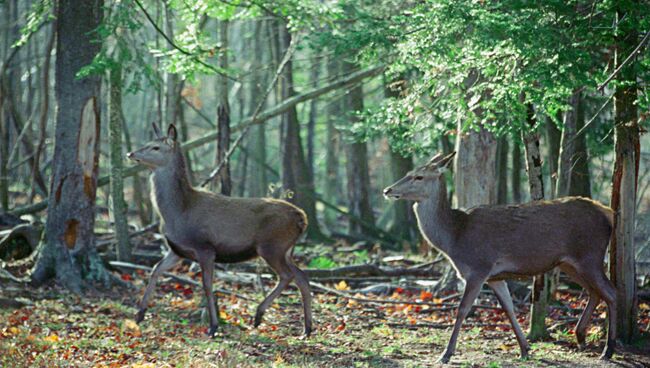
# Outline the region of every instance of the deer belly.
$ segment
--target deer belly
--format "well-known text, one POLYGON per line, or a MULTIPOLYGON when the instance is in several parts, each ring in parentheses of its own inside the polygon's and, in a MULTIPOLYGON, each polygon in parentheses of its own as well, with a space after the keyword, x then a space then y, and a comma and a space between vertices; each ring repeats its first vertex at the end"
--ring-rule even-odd
POLYGON ((255 246, 248 246, 246 247, 218 247, 216 252, 215 261, 219 263, 236 263, 246 261, 251 259, 257 256, 257 252, 255 246))
POLYGON ((506 279, 539 275, 553 268, 559 264, 559 261, 551 259, 544 259, 541 257, 535 262, 519 262, 512 260, 505 260, 496 262, 490 275, 490 279, 506 279))

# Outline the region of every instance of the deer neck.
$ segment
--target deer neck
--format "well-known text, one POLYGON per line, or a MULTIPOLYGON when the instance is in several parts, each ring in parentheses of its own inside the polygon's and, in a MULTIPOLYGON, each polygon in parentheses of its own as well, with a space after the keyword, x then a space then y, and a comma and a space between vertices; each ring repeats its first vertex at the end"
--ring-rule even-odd
POLYGON ((152 179, 152 196, 156 207, 162 218, 167 222, 175 216, 180 215, 183 211, 189 207, 194 190, 190 183, 189 176, 186 167, 185 161, 180 149, 176 149, 172 158, 167 165, 156 168, 153 172, 152 179))
POLYGON ((426 200, 418 201, 414 206, 419 228, 430 243, 443 252, 448 254, 453 246, 454 236, 452 211, 447 196, 445 178, 443 176, 429 187, 429 195, 426 200))

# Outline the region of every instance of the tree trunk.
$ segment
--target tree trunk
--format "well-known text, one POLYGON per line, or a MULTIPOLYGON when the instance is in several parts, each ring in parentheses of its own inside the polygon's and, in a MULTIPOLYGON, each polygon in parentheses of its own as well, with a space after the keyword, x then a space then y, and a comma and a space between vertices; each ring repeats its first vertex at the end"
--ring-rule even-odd
MULTIPOLYGON (((282 141, 284 148, 282 154, 282 182, 284 190, 290 190, 293 195, 289 200, 304 210, 308 217, 309 221, 307 236, 318 240, 323 237, 318 224, 315 202, 315 192, 313 182, 310 178, 301 141, 300 128, 296 109, 294 104, 283 116, 283 124, 285 128, 282 141)), ((286 100, 294 95, 292 61, 288 60, 284 68, 282 74, 281 92, 282 100, 286 100)), ((285 54, 291 42, 291 35, 284 24, 280 24, 278 34, 281 47, 280 58, 285 54)))
MULTIPOLYGON (((218 90, 219 102, 217 110, 218 131, 217 144, 217 153, 215 163, 216 167, 225 158, 230 146, 230 108, 228 98, 228 86, 229 88, 228 78, 224 76, 219 76, 218 90)), ((219 38, 221 43, 220 68, 224 70, 228 69, 228 39, 229 23, 226 19, 219 22, 219 38)), ((230 163, 224 165, 219 174, 220 192, 225 195, 231 195, 232 189, 232 185, 230 169, 230 163)))
MULTIPOLYGON (((149 197, 144 195, 143 187, 140 175, 137 172, 133 177, 133 199, 138 209, 138 213, 140 220, 141 226, 145 226, 149 224, 152 218, 151 209, 151 205, 149 197)), ((125 121, 123 114, 122 117, 122 128, 124 135, 124 139, 127 151, 132 152, 132 147, 128 125, 125 121)))
MULTIPOLYGON (((313 182, 314 178, 314 167, 315 147, 314 149, 316 118, 317 120, 318 99, 312 99, 310 103, 307 128, 307 165, 309 170, 309 174, 313 182)), ((310 77, 311 85, 314 89, 319 85, 320 69, 320 59, 316 58, 312 63, 310 77)))
POLYGON ((32 170, 30 197, 30 203, 36 195, 36 183, 40 174, 41 167, 40 169, 41 156, 43 156, 45 152, 45 144, 47 133, 47 125, 49 113, 50 89, 50 71, 52 48, 53 50, 56 39, 56 35, 54 27, 51 28, 43 66, 42 85, 40 89, 41 96, 41 107, 39 119, 39 137, 34 156, 34 160, 32 170))
POLYGON ((565 113, 564 118, 562 136, 559 157, 556 194, 554 193, 555 197, 563 197, 568 195, 571 184, 571 180, 575 155, 575 144, 576 128, 578 117, 578 113, 581 108, 580 91, 574 91, 569 102, 571 109, 565 113))
MULTIPOLYGON (((576 196, 591 197, 590 173, 589 168, 589 157, 586 140, 586 134, 583 133, 575 138, 574 147, 574 157, 572 167, 569 192, 569 196, 576 196)), ((584 101, 580 100, 576 123, 576 132, 580 131, 584 127, 585 121, 585 116, 584 101)))
MULTIPOLYGON (((617 337, 629 344, 638 333, 637 320, 636 280, 634 235, 635 229, 635 209, 640 152, 640 137, 637 107, 637 78, 633 62, 622 68, 617 76, 617 83, 614 95, 615 162, 613 175, 611 207, 614 211, 614 229, 610 246, 610 277, 617 289, 617 337)), ((630 51, 637 45, 637 31, 633 28, 621 29, 627 26, 617 22, 619 29, 615 42, 615 66, 619 66, 630 51)), ((634 9, 617 9, 617 21, 622 17, 632 18, 625 23, 635 24, 634 9)))
MULTIPOLYGON (((326 200, 333 203, 338 204, 339 194, 340 192, 339 187, 340 183, 339 178, 339 160, 341 148, 341 136, 336 126, 339 122, 341 117, 343 98, 336 96, 328 103, 327 112, 327 120, 326 143, 327 147, 326 154, 326 173, 324 189, 323 193, 326 200)), ((328 79, 333 80, 339 74, 340 68, 340 63, 336 57, 330 56, 327 64, 328 79)), ((336 225, 337 213, 326 208, 325 213, 325 222, 329 229, 334 229, 336 225)))
POLYGON ((455 186, 457 206, 461 208, 470 208, 478 205, 489 204, 495 204, 497 199, 496 182, 496 140, 492 134, 483 128, 478 132, 471 131, 466 133, 462 133, 463 122, 459 122, 456 144, 456 158, 454 163, 455 171, 455 186))
POLYGON ((512 157, 512 174, 511 178, 512 196, 513 203, 521 203, 522 199, 521 192, 521 171, 522 155, 520 146, 517 142, 513 142, 512 157))
POLYGON ((508 141, 506 136, 502 136, 497 143, 497 158, 496 162, 497 166, 496 170, 497 176, 497 204, 504 204, 508 203, 508 182, 508 141))
MULTIPOLYGON (((267 171, 264 166, 267 160, 266 147, 266 134, 263 126, 258 126, 253 128, 252 135, 249 145, 249 151, 253 159, 251 163, 251 172, 255 179, 249 181, 250 195, 254 197, 262 197, 267 195, 269 180, 267 175, 267 171)), ((260 102, 266 102, 259 100, 263 93, 262 83, 265 79, 262 73, 259 69, 264 59, 264 49, 261 41, 263 25, 262 21, 254 20, 252 46, 253 56, 251 62, 251 80, 249 90, 249 115, 252 115, 260 102)))
MULTIPOLYGON (((374 225, 374 216, 370 202, 370 184, 367 153, 367 147, 365 142, 350 142, 345 144, 346 160, 347 192, 348 198, 349 212, 361 219, 363 223, 367 224, 374 225)), ((359 83, 351 88, 346 97, 346 111, 349 115, 350 125, 355 123, 358 119, 354 113, 363 111, 363 95, 362 84, 359 83)), ((353 218, 349 218, 349 232, 366 235, 374 235, 375 233, 371 227, 365 225, 353 218)), ((356 71, 356 66, 348 61, 343 61, 342 70, 346 74, 356 71)))
POLYGON ((111 207, 116 241, 116 254, 119 261, 131 262, 132 256, 132 247, 129 240, 128 229, 127 211, 128 207, 124 199, 124 180, 122 175, 123 165, 122 132, 122 70, 120 65, 116 64, 109 72, 109 129, 110 167, 110 188, 112 203, 111 207))
MULTIPOLYGON (((539 134, 536 130, 535 112, 532 104, 527 104, 527 121, 530 133, 524 133, 523 140, 525 145, 526 157, 526 164, 531 200, 536 201, 544 199, 544 184, 542 174, 542 163, 539 139, 539 134)), ((532 299, 532 303, 530 317, 530 328, 528 336, 529 340, 538 340, 547 337, 549 334, 546 328, 545 320, 547 312, 550 285, 549 278, 543 274, 535 276, 533 280, 532 299)))
POLYGON ((94 234, 95 204, 99 151, 100 117, 98 100, 99 96, 100 78, 96 76, 78 78, 77 74, 81 68, 90 64, 102 46, 94 40, 94 32, 101 22, 102 17, 103 1, 99 0, 81 2, 68 0, 60 0, 57 9, 57 53, 55 74, 57 107, 54 153, 45 237, 39 247, 36 262, 31 275, 33 283, 40 284, 53 276, 63 286, 76 292, 81 292, 87 281, 100 281, 106 286, 110 286, 110 277, 96 251, 94 234))
MULTIPOLYGON (((393 217, 392 224, 389 231, 401 239, 408 240, 414 239, 418 233, 415 215, 412 209, 413 202, 404 200, 400 201, 393 201, 393 217)), ((403 177, 414 168, 413 160, 412 156, 405 156, 389 147, 389 151, 391 174, 391 180, 395 182, 403 177)), ((404 89, 403 81, 405 77, 401 77, 394 85, 384 77, 384 95, 389 98, 399 98, 404 89)), ((418 251, 418 246, 415 242, 411 244, 411 249, 414 253, 418 251)))
MULTIPOLYGON (((560 152, 560 148, 562 136, 562 132, 557 127, 554 121, 549 117, 546 118, 546 136, 548 144, 548 159, 550 175, 550 184, 551 186, 550 191, 551 195, 555 195, 557 193, 558 167, 560 152)), ((560 116, 559 112, 557 116, 560 116)))

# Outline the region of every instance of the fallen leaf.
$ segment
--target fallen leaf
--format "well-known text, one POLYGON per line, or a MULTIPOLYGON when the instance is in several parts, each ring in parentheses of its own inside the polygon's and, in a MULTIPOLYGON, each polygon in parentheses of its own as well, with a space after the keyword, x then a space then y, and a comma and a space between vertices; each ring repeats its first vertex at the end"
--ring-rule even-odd
POLYGON ((426 301, 434 299, 433 298, 433 294, 430 292, 423 290, 422 292, 421 290, 420 298, 422 301, 426 301))
POLYGON ((129 332, 133 334, 134 336, 138 337, 142 335, 141 330, 139 326, 134 320, 130 319, 126 319, 122 324, 122 330, 125 332, 129 332))
POLYGON ((58 335, 54 334, 51 334, 43 339, 44 341, 53 342, 51 343, 58 342, 60 340, 58 335))
POLYGON ((335 289, 338 290, 350 290, 350 288, 346 282, 344 281, 346 280, 343 280, 341 281, 335 285, 335 289))

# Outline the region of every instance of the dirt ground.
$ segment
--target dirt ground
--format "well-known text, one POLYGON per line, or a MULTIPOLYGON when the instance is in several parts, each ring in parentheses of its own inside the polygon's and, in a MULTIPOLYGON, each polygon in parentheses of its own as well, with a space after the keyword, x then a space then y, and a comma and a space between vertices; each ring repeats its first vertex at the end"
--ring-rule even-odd
MULTIPOLYGON (((268 311, 260 328, 252 329, 251 319, 257 305, 263 298, 261 291, 252 286, 220 281, 217 286, 234 292, 240 296, 218 294, 222 324, 220 333, 214 340, 206 337, 206 322, 202 320, 201 289, 162 279, 144 322, 137 326, 132 319, 146 279, 143 272, 123 274, 122 278, 134 286, 131 290, 120 289, 83 299, 54 287, 47 287, 36 290, 0 285, 0 297, 22 300, 28 304, 18 309, 0 309, 0 367, 274 367, 435 367, 438 355, 444 350, 453 320, 453 309, 440 311, 425 305, 356 301, 328 293, 316 292, 314 310, 316 332, 309 338, 301 338, 302 318, 299 295, 295 288, 286 291, 268 311)), ((572 330, 577 309, 584 307, 584 301, 568 294, 560 297, 565 308, 555 308, 548 319, 553 331, 549 341, 532 343, 531 359, 521 361, 516 342, 503 313, 497 309, 493 295, 484 295, 478 303, 484 306, 473 311, 461 333, 456 353, 448 366, 453 367, 633 367, 650 366, 650 338, 641 339, 634 345, 620 348, 611 362, 597 360, 604 341, 603 325, 604 305, 600 306, 594 316, 596 321, 589 331, 589 347, 584 351, 577 351, 572 330)), ((364 295, 363 298, 399 301, 438 301, 425 291, 418 292, 397 289, 390 295, 364 295)), ((521 305, 517 312, 526 329, 527 307, 521 305)), ((345 292, 345 282, 329 286, 345 292)), ((643 304, 641 318, 647 319, 649 311, 643 304)), ((458 302, 453 295, 447 301, 458 302)), ((273 285, 268 279, 267 289, 273 285)))

